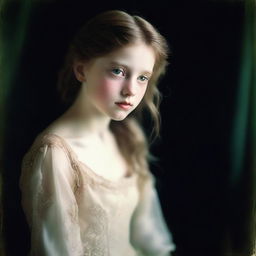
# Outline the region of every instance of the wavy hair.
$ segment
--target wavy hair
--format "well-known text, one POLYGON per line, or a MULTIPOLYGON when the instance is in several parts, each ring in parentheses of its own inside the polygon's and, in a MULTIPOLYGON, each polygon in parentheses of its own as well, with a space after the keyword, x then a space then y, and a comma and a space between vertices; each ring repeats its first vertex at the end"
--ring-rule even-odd
POLYGON ((156 57, 152 75, 150 79, 143 99, 137 108, 124 121, 111 121, 110 127, 115 136, 121 152, 131 168, 137 170, 142 170, 147 168, 147 160, 151 160, 149 152, 147 140, 140 125, 140 121, 143 113, 147 111, 152 120, 153 126, 151 136, 154 132, 155 137, 159 136, 160 128, 160 121, 159 106, 161 99, 161 95, 157 86, 160 77, 165 73, 168 62, 169 49, 167 42, 157 29, 142 17, 135 15, 131 15, 123 11, 117 10, 110 10, 102 13, 89 20, 77 33, 71 43, 62 68, 59 73, 58 88, 62 99, 65 103, 70 104, 74 101, 81 87, 81 83, 77 80, 73 71, 73 66, 76 61, 89 61, 101 57, 121 48, 139 41, 144 43, 153 49, 156 57))

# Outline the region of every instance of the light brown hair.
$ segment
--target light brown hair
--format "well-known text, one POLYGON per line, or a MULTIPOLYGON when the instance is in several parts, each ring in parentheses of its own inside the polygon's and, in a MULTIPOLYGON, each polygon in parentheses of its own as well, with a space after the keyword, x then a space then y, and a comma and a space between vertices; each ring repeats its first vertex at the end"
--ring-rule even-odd
POLYGON ((151 47, 154 51, 156 59, 153 70, 144 98, 137 108, 125 120, 117 122, 112 121, 110 126, 117 140, 120 150, 132 170, 142 170, 148 167, 146 159, 150 157, 147 141, 144 135, 143 131, 138 122, 145 110, 149 112, 153 122, 153 130, 158 137, 160 129, 160 120, 159 107, 161 95, 157 87, 158 80, 165 72, 168 63, 167 61, 169 50, 168 45, 165 39, 150 23, 140 16, 135 15, 131 15, 123 11, 115 10, 111 10, 100 14, 88 21, 78 32, 71 43, 62 69, 59 74, 58 89, 64 102, 71 104, 75 99, 80 89, 81 83, 77 80, 73 71, 73 66, 76 61, 84 61, 86 62, 110 53, 125 46, 138 42, 142 42, 151 47))

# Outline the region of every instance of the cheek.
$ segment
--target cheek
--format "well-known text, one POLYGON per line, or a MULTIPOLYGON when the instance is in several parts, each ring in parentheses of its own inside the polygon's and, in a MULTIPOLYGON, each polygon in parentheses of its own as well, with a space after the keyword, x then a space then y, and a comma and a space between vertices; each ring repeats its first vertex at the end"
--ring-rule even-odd
POLYGON ((104 100, 117 96, 118 96, 119 92, 120 85, 120 81, 116 81, 109 79, 106 78, 99 81, 99 85, 97 89, 97 95, 99 99, 104 100))
POLYGON ((138 95, 141 100, 144 96, 146 92, 147 88, 147 86, 140 88, 138 95))

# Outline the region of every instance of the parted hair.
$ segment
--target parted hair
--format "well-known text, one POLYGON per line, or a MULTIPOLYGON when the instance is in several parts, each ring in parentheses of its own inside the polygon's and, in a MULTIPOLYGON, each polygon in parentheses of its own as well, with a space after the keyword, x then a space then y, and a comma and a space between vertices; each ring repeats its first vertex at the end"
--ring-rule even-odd
POLYGON ((153 123, 152 132, 157 137, 160 131, 160 121, 159 106, 161 99, 161 95, 157 85, 160 77, 165 73, 168 62, 169 48, 166 39, 160 34, 156 28, 143 18, 137 15, 131 15, 126 12, 118 10, 111 10, 99 14, 90 20, 82 27, 78 31, 71 42, 65 59, 64 64, 59 73, 58 88, 61 98, 66 104, 72 104, 80 90, 81 82, 77 80, 73 71, 73 66, 76 61, 82 61, 86 62, 101 57, 121 48, 141 41, 154 50, 156 60, 154 66, 152 75, 150 79, 143 99, 137 108, 123 121, 111 121, 110 127, 116 137, 120 150, 127 162, 131 170, 136 170, 141 171, 147 169, 148 160, 150 160, 150 156, 148 148, 148 143, 142 128, 139 122, 144 112, 147 111, 153 123))

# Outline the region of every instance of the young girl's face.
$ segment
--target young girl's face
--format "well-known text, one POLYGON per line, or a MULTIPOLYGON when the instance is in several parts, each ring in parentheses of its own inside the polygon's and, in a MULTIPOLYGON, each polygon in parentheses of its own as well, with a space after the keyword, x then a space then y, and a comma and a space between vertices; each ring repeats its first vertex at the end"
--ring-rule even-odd
POLYGON ((122 48, 102 57, 94 59, 89 65, 84 65, 83 69, 85 80, 83 84, 85 96, 101 114, 109 116, 112 120, 122 120, 137 107, 143 98, 147 88, 149 80, 152 74, 155 61, 155 55, 153 49, 143 43, 139 43, 131 45, 122 48))

